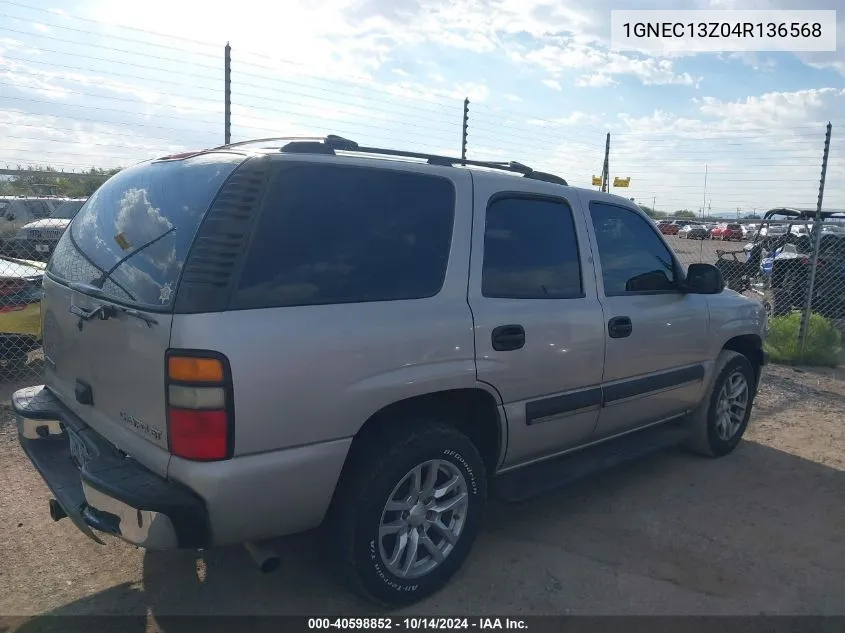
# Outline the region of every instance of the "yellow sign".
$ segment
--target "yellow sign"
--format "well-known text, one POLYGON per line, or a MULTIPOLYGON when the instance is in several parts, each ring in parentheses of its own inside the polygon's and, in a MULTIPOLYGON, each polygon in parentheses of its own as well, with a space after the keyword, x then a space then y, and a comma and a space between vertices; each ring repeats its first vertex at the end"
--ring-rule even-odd
POLYGON ((630 183, 630 177, 624 178, 615 177, 613 183, 613 187, 629 187, 630 183))
POLYGON ((595 186, 600 186, 602 185, 602 181, 601 177, 598 177, 594 175, 592 177, 592 185, 595 186))

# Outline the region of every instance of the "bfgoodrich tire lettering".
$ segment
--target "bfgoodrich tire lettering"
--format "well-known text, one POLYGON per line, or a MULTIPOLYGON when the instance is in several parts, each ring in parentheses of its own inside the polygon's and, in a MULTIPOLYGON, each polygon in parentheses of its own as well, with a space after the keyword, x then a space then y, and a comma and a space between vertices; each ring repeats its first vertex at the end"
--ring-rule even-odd
POLYGON ((717 359, 715 370, 716 374, 711 390, 691 419, 691 434, 686 446, 694 452, 705 456, 718 457, 726 455, 733 451, 740 441, 746 429, 751 412, 756 389, 756 372, 748 358, 736 352, 723 350, 717 359), (743 389, 747 390, 743 398, 743 389))
POLYGON ((400 606, 414 603, 442 588, 460 567, 469 553, 478 532, 486 503, 486 475, 483 461, 469 438, 449 426, 427 424, 385 436, 357 457, 358 462, 348 473, 349 479, 339 497, 333 519, 336 541, 340 548, 345 575, 355 589, 371 600, 390 606, 400 606), (421 477, 428 477, 434 467, 439 470, 438 491, 453 485, 443 496, 450 495, 447 505, 462 497, 466 500, 457 536, 452 534, 455 543, 447 543, 442 524, 436 529, 420 525, 426 518, 433 519, 434 513, 425 512, 426 508, 437 508, 437 499, 426 507, 424 495, 407 507, 400 502, 407 497, 403 482, 413 486, 415 470, 427 464, 421 471, 421 477), (435 559, 419 539, 431 536, 426 545, 446 544, 441 550, 442 560, 435 565, 420 564, 414 566, 391 564, 390 557, 397 552, 396 542, 385 550, 384 543, 392 537, 384 529, 394 530, 397 524, 409 540, 413 536, 424 563, 426 558, 435 559), (405 577, 401 576, 402 567, 409 567, 405 577), (453 494, 459 489, 466 494, 453 494))

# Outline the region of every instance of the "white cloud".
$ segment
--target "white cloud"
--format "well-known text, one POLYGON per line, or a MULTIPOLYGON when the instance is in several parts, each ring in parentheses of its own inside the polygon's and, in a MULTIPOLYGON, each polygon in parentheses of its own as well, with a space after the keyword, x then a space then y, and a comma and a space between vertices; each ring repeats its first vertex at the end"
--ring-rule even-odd
POLYGON ((619 83, 609 75, 602 72, 597 72, 589 75, 583 75, 576 80, 576 85, 580 87, 605 87, 619 83))
MULTIPOLYGON (((816 201, 826 122, 845 108, 845 90, 832 88, 788 92, 775 92, 729 101, 706 97, 698 99, 698 115, 684 117, 660 110, 639 118, 622 113, 611 132, 611 155, 612 175, 632 176, 630 195, 645 201, 656 198, 663 211, 712 205, 714 211, 734 214, 737 207, 745 212, 781 206, 813 207, 816 201), (708 173, 705 191, 705 165, 708 173)), ((835 128, 825 194, 826 206, 845 207, 845 169, 840 159, 845 143, 838 141, 835 128)))
POLYGON ((542 81, 543 85, 553 90, 558 91, 562 91, 562 87, 558 81, 554 79, 547 79, 542 81))
POLYGON ((557 127, 588 123, 594 126, 602 123, 602 118, 598 116, 579 111, 575 111, 566 116, 548 119, 538 119, 534 118, 527 121, 528 125, 543 127, 557 127))
POLYGON ((701 78, 696 78, 685 72, 677 73, 672 60, 649 57, 637 58, 593 46, 566 41, 562 44, 550 44, 529 50, 524 47, 515 48, 510 51, 510 58, 519 63, 537 66, 557 77, 566 70, 591 71, 609 78, 615 75, 630 75, 636 78, 644 85, 694 85, 701 78))
POLYGON ((836 103, 840 108, 845 107, 845 89, 822 88, 788 92, 772 92, 757 96, 751 96, 739 101, 726 102, 710 97, 703 97, 700 109, 702 114, 734 122, 740 124, 745 123, 773 128, 804 124, 816 114, 834 114, 830 106, 836 103))

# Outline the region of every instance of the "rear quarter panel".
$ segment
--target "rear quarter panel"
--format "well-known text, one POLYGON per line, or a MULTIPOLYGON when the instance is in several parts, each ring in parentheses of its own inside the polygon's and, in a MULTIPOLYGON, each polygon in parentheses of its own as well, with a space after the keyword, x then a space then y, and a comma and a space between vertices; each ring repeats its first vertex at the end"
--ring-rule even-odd
POLYGON ((470 173, 443 167, 442 174, 455 182, 456 210, 448 268, 440 294, 426 299, 334 305, 272 308, 174 316, 171 348, 211 349, 227 356, 233 373, 235 405, 235 456, 252 454, 352 437, 369 417, 392 402, 440 390, 477 387, 472 316, 466 299, 471 226, 472 190, 470 173))

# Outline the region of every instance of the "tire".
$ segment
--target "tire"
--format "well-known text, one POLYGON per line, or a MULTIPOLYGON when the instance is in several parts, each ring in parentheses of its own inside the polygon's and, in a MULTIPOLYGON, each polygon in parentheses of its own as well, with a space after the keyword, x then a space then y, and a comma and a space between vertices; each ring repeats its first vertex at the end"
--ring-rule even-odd
POLYGON ((350 585, 365 598, 388 607, 411 605, 441 589, 459 569, 468 555, 479 531, 486 504, 487 481, 484 463, 475 446, 465 435, 445 424, 426 422, 408 425, 397 421, 400 431, 386 434, 352 457, 353 463, 348 466, 333 508, 330 527, 338 552, 343 574, 350 585), (413 495, 413 471, 420 467, 425 496, 426 478, 433 468, 437 463, 438 472, 435 488, 444 488, 445 482, 453 481, 455 486, 443 496, 449 502, 464 493, 466 501, 463 512, 445 511, 437 521, 453 527, 452 538, 457 538, 453 544, 447 542, 445 531, 432 525, 430 512, 422 515, 417 511, 426 507, 416 503, 410 513, 399 511, 398 506, 411 506, 406 502, 397 503, 397 510, 387 510, 388 501, 413 495), (399 566, 407 566, 410 549, 416 540, 420 552, 430 560, 421 557, 411 568, 411 573, 420 575, 403 577, 388 559, 398 553, 399 566), (435 561, 420 538, 423 533, 446 556, 441 562, 428 571, 424 568, 435 561), (401 538, 390 534, 380 537, 380 529, 383 523, 405 526, 399 529, 407 536, 404 549, 399 546, 401 538), (423 520, 422 532, 414 524, 423 520))
POLYGON ((710 457, 721 457, 729 454, 736 448, 746 430, 756 392, 756 373, 749 359, 740 353, 724 349, 718 356, 714 370, 715 377, 708 395, 691 417, 691 433, 686 443, 687 448, 697 454, 710 457), (745 406, 742 412, 734 411, 729 419, 730 425, 725 424, 725 419, 720 416, 720 407, 724 405, 724 390, 739 385, 743 381, 745 386, 745 406))

